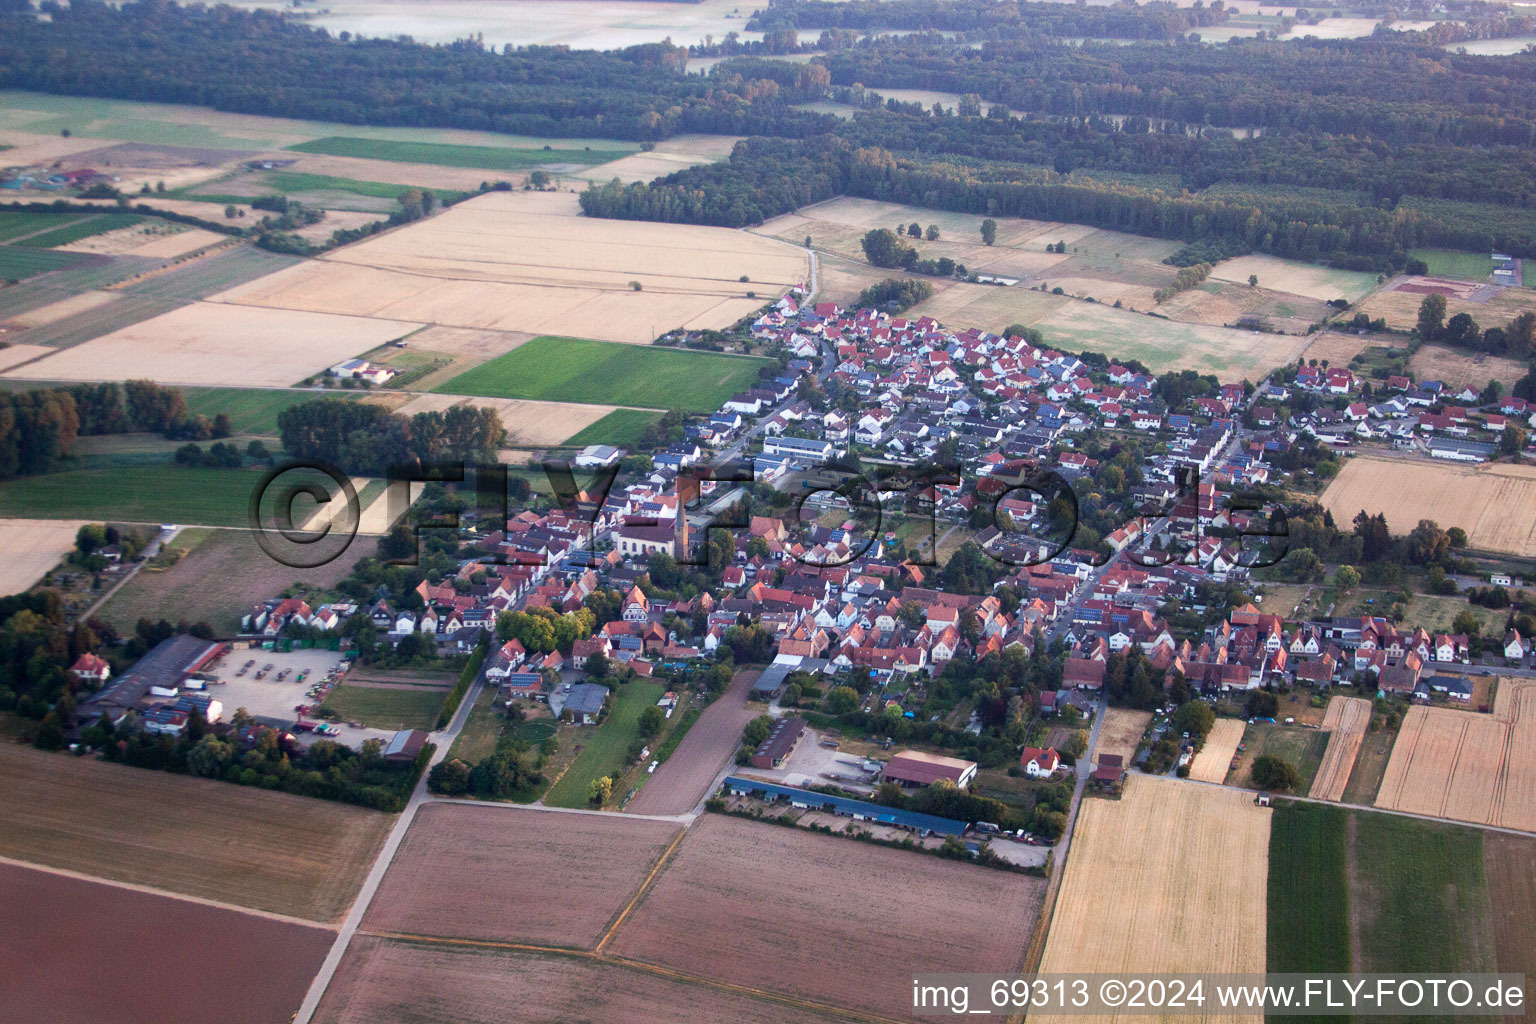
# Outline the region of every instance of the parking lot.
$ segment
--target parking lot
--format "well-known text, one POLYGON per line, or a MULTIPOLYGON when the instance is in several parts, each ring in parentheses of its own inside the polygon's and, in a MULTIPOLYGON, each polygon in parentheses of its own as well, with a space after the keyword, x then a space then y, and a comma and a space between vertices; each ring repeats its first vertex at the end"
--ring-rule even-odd
MULTIPOLYGON (((208 668, 218 679, 208 685, 208 695, 223 702, 226 720, 240 707, 265 724, 291 730, 299 716, 295 709, 300 704, 319 705, 329 688, 324 682, 346 664, 338 651, 313 649, 284 652, 262 650, 259 646, 248 649, 234 649, 208 668), (318 685, 323 689, 311 697, 310 690, 318 685)), ((329 738, 348 746, 357 747, 368 738, 388 739, 394 734, 388 730, 351 727, 344 723, 336 723, 339 734, 329 738)), ((307 745, 321 738, 312 732, 295 733, 300 742, 307 745)), ((312 715, 305 715, 306 720, 316 720, 312 715)))

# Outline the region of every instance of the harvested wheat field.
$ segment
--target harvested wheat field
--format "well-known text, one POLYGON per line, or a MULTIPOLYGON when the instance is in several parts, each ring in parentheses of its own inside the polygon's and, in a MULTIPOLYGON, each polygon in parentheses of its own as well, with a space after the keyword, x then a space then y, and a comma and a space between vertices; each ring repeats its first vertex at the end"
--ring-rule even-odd
POLYGON ((1376 799, 1377 807, 1536 832, 1536 680, 1502 678, 1493 715, 1438 708, 1412 707, 1406 715, 1376 799))
POLYGON ((621 1022, 687 1021, 691 1024, 815 1024, 847 1018, 711 985, 709 979, 668 977, 644 967, 556 953, 479 946, 398 941, 360 934, 352 941, 313 1019, 322 1024, 374 1024, 403 1021, 425 1024, 504 1024, 508 1021, 621 1022))
POLYGON ((574 176, 601 183, 617 178, 622 182, 647 181, 692 166, 720 161, 728 158, 736 143, 742 139, 738 136, 702 135, 683 134, 657 143, 650 152, 638 152, 607 163, 596 165, 574 176))
POLYGON ((725 328, 807 279, 807 256, 796 248, 748 233, 716 228, 582 218, 574 193, 487 193, 413 225, 374 237, 215 296, 217 302, 378 318, 395 318, 456 327, 557 334, 642 344, 673 328, 725 328))
POLYGON ((1518 380, 1526 373, 1526 364, 1521 360, 1435 345, 1421 345, 1409 360, 1409 368, 1418 380, 1438 380, 1454 392, 1469 385, 1481 391, 1490 379, 1507 383, 1518 380))
POLYGON ((327 923, 343 917, 394 820, 393 816, 348 805, 34 750, 0 743, 0 776, 7 780, 0 802, 0 855, 31 863, 327 923))
POLYGON ((1038 915, 1045 880, 883 847, 871 846, 801 830, 707 813, 689 829, 676 853, 620 927, 605 952, 733 984, 770 987, 781 994, 893 1016, 909 1016, 911 975, 925 972, 1010 972, 1018 969, 1038 915), (785 891, 785 875, 771 866, 792 864, 793 891, 785 891))
MULTIPOLYGON (((1121 800, 1084 799, 1039 973, 1224 972, 1263 973, 1267 963, 1266 873, 1268 869, 1270 810, 1256 806, 1251 792, 1220 789, 1150 776, 1131 776, 1121 800)), ((1077 1022, 1144 1019, 1134 1016, 1038 1016, 1032 1013, 1029 1021, 1077 1022)), ((1144 1018, 1165 1021, 1236 1021, 1253 1019, 1215 1013, 1144 1018)))
POLYGON ((50 346, 21 344, 12 344, 0 349, 0 370, 4 370, 58 351, 50 346))
POLYGON ((0 519, 0 597, 26 591, 59 562, 74 546, 76 533, 83 522, 79 520, 0 519))
POLYGON ((507 431, 507 447, 557 445, 598 421, 618 407, 606 405, 594 405, 514 399, 472 398, 443 394, 421 394, 396 411, 408 417, 422 411, 443 411, 456 405, 471 405, 494 409, 507 431))
POLYGON ((223 303, 197 302, 84 343, 9 372, 4 376, 36 380, 101 381, 147 378, 166 384, 231 386, 284 387, 364 351, 411 332, 418 325, 390 320, 273 309, 239 307, 223 303))
POLYGON ((678 824, 636 818, 562 813, 504 806, 431 803, 419 810, 363 922, 367 930, 533 943, 570 948, 594 947, 679 832, 678 824))
POLYGON ((1338 270, 1261 254, 1254 254, 1218 262, 1209 274, 1212 279, 1247 285, 1251 275, 1258 278, 1258 287, 1324 301, 1341 298, 1354 302, 1376 285, 1375 273, 1338 270))
POLYGON ((1240 719, 1218 719, 1192 763, 1189 777, 1198 781, 1220 784, 1225 780, 1246 728, 1240 719))
POLYGON ((1321 729, 1330 731, 1329 741, 1321 764, 1312 784, 1309 794, 1312 798, 1335 801, 1341 800, 1369 725, 1372 712, 1371 701, 1359 698, 1346 698, 1336 696, 1330 699, 1321 729))
POLYGON ((57 248, 69 251, 93 252, 111 255, 129 254, 171 259, 215 243, 231 241, 230 236, 200 228, 187 228, 180 225, 170 225, 158 220, 147 220, 132 226, 87 237, 57 248))
POLYGON ((1339 522, 1351 522, 1358 512, 1384 513, 1393 534, 1408 534, 1422 519, 1434 520, 1443 528, 1458 526, 1467 532, 1470 548, 1536 557, 1536 467, 1509 465, 1458 466, 1442 462, 1356 457, 1345 461, 1342 469, 1321 496, 1321 503, 1339 522))
MULTIPOLYGON (((112 292, 92 290, 80 293, 50 304, 15 315, 4 325, 7 330, 32 328, 52 323, 71 315, 93 309, 117 300, 119 296, 112 292)), ((5 363, 0 360, 0 368, 4 368, 5 363)))
POLYGON ((1152 717, 1151 712, 1139 711, 1111 706, 1106 710, 1094 756, 1109 754, 1119 754, 1127 766, 1131 763, 1139 743, 1152 717))

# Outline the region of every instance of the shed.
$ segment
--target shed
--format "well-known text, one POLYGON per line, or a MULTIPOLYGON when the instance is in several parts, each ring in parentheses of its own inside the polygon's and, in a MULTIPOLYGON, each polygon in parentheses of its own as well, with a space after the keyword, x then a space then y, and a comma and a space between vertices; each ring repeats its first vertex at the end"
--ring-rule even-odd
POLYGON ((421 730, 398 730, 385 746, 382 755, 386 761, 397 763, 411 763, 418 757, 428 740, 428 734, 421 730))

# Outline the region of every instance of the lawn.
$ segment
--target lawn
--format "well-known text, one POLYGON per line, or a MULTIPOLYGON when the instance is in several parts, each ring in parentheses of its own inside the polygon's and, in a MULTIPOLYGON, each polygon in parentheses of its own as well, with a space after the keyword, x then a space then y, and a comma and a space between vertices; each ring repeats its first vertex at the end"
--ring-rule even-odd
POLYGON ((155 523, 168 522, 217 526, 249 526, 248 505, 252 491, 262 477, 253 471, 182 467, 163 462, 126 466, 109 465, 13 479, 0 484, 0 506, 9 516, 40 518, 75 518, 155 523))
POLYGON ((711 412, 734 394, 755 384, 759 367, 773 365, 772 360, 619 343, 540 336, 435 388, 440 393, 663 408, 677 407, 689 412, 711 412))
POLYGON ((447 688, 426 690, 402 689, 342 684, 332 690, 323 703, 322 710, 333 712, 341 721, 358 722, 369 728, 433 730, 436 726, 438 716, 448 692, 447 688))
POLYGON ((493 754, 506 718, 492 707, 496 697, 494 689, 483 688, 462 729, 449 751, 448 756, 473 764, 493 754))
POLYGON ((659 418, 659 414, 648 410, 630 409, 617 409, 565 440, 565 444, 573 446, 584 446, 592 444, 606 444, 618 447, 634 447, 639 443, 646 429, 659 418))
POLYGON ((1485 879, 1482 832, 1472 828, 1440 824, 1400 816, 1357 811, 1351 828, 1350 862, 1358 972, 1424 972, 1437 971, 1490 972, 1495 970, 1490 897, 1485 879))
POLYGON ((0 281, 18 281, 31 276, 72 266, 90 258, 87 254, 72 252, 14 246, 0 246, 0 281))
POLYGON ((1430 276, 1437 276, 1483 282, 1490 280, 1492 269, 1491 261, 1487 253, 1475 253, 1444 249, 1418 248, 1409 251, 1408 255, 1424 261, 1428 266, 1430 276))
POLYGON ((663 683, 634 680, 617 688, 611 697, 608 717, 596 728, 582 727, 576 737, 582 748, 570 766, 544 797, 544 803, 553 806, 578 808, 588 806, 588 787, 592 781, 622 769, 626 750, 638 734, 638 719, 644 709, 655 704, 665 691, 663 683))
POLYGON ((132 226, 144 220, 140 215, 111 213, 86 217, 28 237, 16 244, 32 248, 47 248, 65 245, 96 235, 132 226))
POLYGON ((1348 811, 1337 807, 1281 801, 1275 807, 1271 822, 1268 877, 1267 954, 1269 973, 1348 972, 1351 964, 1351 944, 1348 875, 1348 811))
POLYGON ((346 157, 366 158, 454 167, 509 171, 529 169, 543 164, 572 163, 587 165, 601 164, 629 155, 634 149, 549 148, 541 149, 460 145, 422 142, 408 142, 341 136, 330 136, 290 146, 291 151, 346 157))

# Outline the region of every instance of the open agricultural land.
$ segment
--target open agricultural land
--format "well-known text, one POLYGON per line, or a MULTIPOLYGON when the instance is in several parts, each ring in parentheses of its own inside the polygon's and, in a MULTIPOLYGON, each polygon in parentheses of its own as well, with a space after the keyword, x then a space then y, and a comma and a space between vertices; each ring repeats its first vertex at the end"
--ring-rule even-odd
POLYGON ((140 619, 207 621, 219 635, 231 635, 255 601, 254 595, 275 594, 294 584, 300 586, 311 601, 320 599, 349 572, 358 559, 374 553, 376 542, 359 536, 338 558, 314 569, 291 568, 269 558, 247 530, 190 528, 182 531, 165 546, 181 553, 174 563, 164 567, 154 562, 145 565, 98 611, 99 617, 128 633, 140 619))
POLYGON ((1371 719, 1372 707, 1369 700, 1336 696, 1330 699, 1322 727, 1329 735, 1326 751, 1310 788, 1310 796, 1316 799, 1336 801, 1341 800, 1371 719))
POLYGON ((1529 557, 1536 554, 1536 478, 1536 467, 1509 465, 1458 466, 1436 461, 1416 461, 1359 457, 1348 459, 1321 497, 1321 504, 1340 522, 1349 522, 1362 510, 1385 514, 1392 533, 1407 534, 1422 519, 1431 519, 1444 526, 1458 525, 1467 532, 1471 548, 1529 557))
POLYGON ((666 348, 631 346, 576 338, 540 337, 439 386, 438 390, 449 394, 586 403, 602 402, 656 408, 678 407, 690 412, 712 411, 736 392, 755 386, 760 368, 772 364, 758 358, 666 348))
POLYGON ((690 812, 705 798, 718 773, 741 743, 742 731, 755 714, 746 704, 751 687, 761 673, 754 670, 737 671, 724 693, 704 710, 671 755, 646 781, 640 791, 623 809, 632 814, 680 814, 690 812))
POLYGON ((1389 329, 1407 332, 1415 327, 1420 306, 1426 294, 1441 294, 1447 298, 1446 318, 1466 312, 1482 327, 1504 326, 1521 313, 1536 310, 1536 288, 1502 286, 1447 277, 1426 277, 1403 275, 1394 278, 1359 304, 1357 309, 1372 318, 1384 318, 1389 329))
POLYGON ((1236 754, 1236 759, 1225 780, 1230 785, 1255 788, 1251 778, 1253 764, 1258 757, 1267 755, 1279 758, 1297 767, 1296 793, 1308 792, 1324 758, 1329 737, 1322 731, 1297 724, 1288 725, 1276 723, 1256 722, 1245 727, 1242 742, 1246 749, 1236 754))
POLYGON ((801 830, 708 814, 693 825, 660 874, 620 925, 607 949, 611 954, 728 983, 767 989, 784 995, 887 1016, 906 1016, 910 1007, 912 973, 955 971, 1011 972, 1018 968, 1037 916, 1044 882, 1039 879, 867 844, 851 848, 846 841, 801 830), (804 895, 785 898, 783 874, 763 867, 772 864, 793 865, 794 885, 804 895), (857 851, 858 870, 849 871, 849 855, 857 851), (832 902, 817 896, 836 892, 832 902))
POLYGON ((576 949, 595 946, 678 835, 678 823, 485 805, 433 803, 420 810, 365 917, 364 928, 371 931, 519 942, 576 949))
POLYGON ((1500 683, 1493 715, 1438 708, 1412 707, 1406 715, 1375 802, 1377 807, 1536 832, 1536 681, 1505 678, 1500 683))
MULTIPOLYGON (((8 965, 29 965, 28 971, 11 971, 4 984, 6 1013, 9 1018, 77 1024, 111 1020, 173 1020, 190 1024, 252 1024, 285 1019, 296 1009, 335 936, 330 929, 222 908, 11 864, 0 864, 0 955, 8 965), (146 964, 175 964, 174 981, 146 964)), ((166 851, 167 861, 178 861, 176 851, 166 851)))
POLYGON ((574 193, 496 192, 470 199, 441 214, 328 253, 325 257, 222 294, 217 300, 240 306, 339 314, 357 318, 537 333, 554 333, 643 344, 677 327, 724 329, 808 278, 807 255, 789 245, 742 232, 706 227, 581 218, 574 193))
MULTIPOLYGON (((1039 972, 1264 972, 1266 961, 1266 893, 1257 879, 1266 875, 1270 844, 1270 810, 1256 806, 1250 793, 1140 775, 1130 778, 1120 800, 1084 799, 1039 972)), ((1041 1016, 1039 1020, 1081 1021, 1093 1018, 1041 1016)), ((1205 1020, 1240 1020, 1211 1013, 1205 1020)))
POLYGON ((1220 783, 1225 780, 1238 746, 1242 741, 1245 729, 1244 722, 1239 719, 1217 719, 1191 764, 1189 777, 1198 781, 1220 783))
POLYGON ((1520 360, 1431 344, 1419 346, 1410 358, 1408 367, 1418 380, 1439 380, 1453 393, 1469 385, 1480 391, 1493 379, 1507 386, 1525 375, 1527 365, 1520 360))
MULTIPOLYGON (((449 394, 423 394, 415 397, 395 411, 407 417, 423 411, 444 411, 456 405, 471 405, 493 409, 507 430, 507 447, 557 445, 602 421, 615 411, 613 406, 562 402, 546 402, 494 397, 464 398, 449 394)), ((658 413, 650 410, 633 410, 653 420, 658 413)))
POLYGON ((731 136, 684 134, 660 141, 649 151, 632 153, 576 173, 572 176, 600 183, 617 179, 622 182, 649 181, 687 167, 726 159, 739 138, 731 136))
POLYGON ((76 531, 84 523, 79 520, 48 520, 0 519, 0 597, 27 590, 74 548, 76 531))
POLYGON ((392 816, 357 807, 39 751, 0 743, 0 770, 8 781, 0 805, 0 856, 97 877, 324 923, 334 922, 344 914, 393 821, 392 816))
POLYGON ((1111 707, 1106 710, 1104 719, 1100 727, 1098 742, 1095 751, 1095 755, 1119 754, 1126 765, 1131 763, 1144 733, 1152 718, 1151 713, 1116 707, 1111 707))

